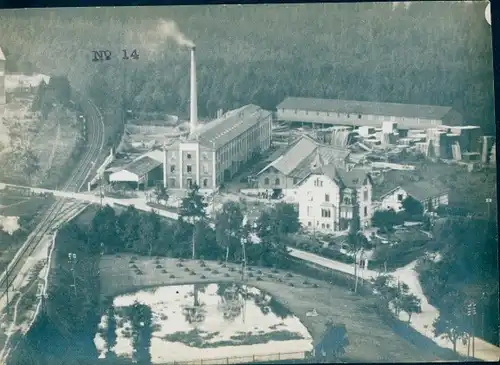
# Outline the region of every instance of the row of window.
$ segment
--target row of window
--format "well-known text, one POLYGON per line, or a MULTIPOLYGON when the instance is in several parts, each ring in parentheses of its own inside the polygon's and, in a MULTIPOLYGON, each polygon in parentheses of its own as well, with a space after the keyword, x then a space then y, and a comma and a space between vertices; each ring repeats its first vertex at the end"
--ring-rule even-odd
MULTIPOLYGON (((186 154, 186 158, 189 160, 191 160, 193 158, 193 154, 189 152, 186 154)), ((202 154, 202 158, 203 160, 207 160, 208 158, 208 154, 207 152, 203 152, 202 154)), ((175 161, 176 159, 176 154, 174 154, 170 156, 170 161, 175 161)))
MULTIPOLYGON (((330 116, 330 114, 334 115, 335 113, 326 112, 326 116, 330 116)), ((362 114, 357 114, 358 119, 360 119, 362 118, 362 114)), ((309 111, 305 110, 307 111, 304 111, 305 115, 309 115, 309 111)), ((316 116, 319 116, 320 114, 320 112, 315 112, 316 116)), ((340 117, 341 115, 341 113, 336 113, 337 117, 340 117)), ((297 114, 298 112, 297 108, 296 110, 295 108, 294 113, 297 114)), ((347 118, 350 118, 350 115, 352 114, 346 114, 347 118)), ((282 112, 285 112, 285 109, 282 109, 282 112)))
MULTIPOLYGON (((209 168, 208 164, 203 164, 202 166, 202 170, 204 174, 208 174, 209 172, 209 168)), ((193 170, 192 165, 186 165, 186 173, 192 173, 193 170)), ((176 165, 170 165, 170 173, 175 173, 176 169, 176 165)))
MULTIPOLYGON (((169 186, 172 187, 176 187, 176 179, 174 178, 169 178, 168 183, 169 186)), ((186 184, 188 188, 191 188, 193 185, 194 184, 193 179, 189 178, 187 179, 186 180, 186 184)), ((208 179, 204 178, 206 179, 202 179, 201 186, 205 188, 208 187, 208 179)))
MULTIPOLYGON (((330 218, 332 217, 332 213, 331 209, 325 208, 321 208, 321 217, 324 218, 330 218)), ((308 206, 307 209, 307 216, 309 217, 313 217, 315 216, 313 212, 314 208, 312 206, 308 206)), ((363 209, 363 217, 367 217, 368 215, 368 207, 365 206, 363 209)), ((344 212, 344 214, 341 213, 341 216, 347 216, 347 212, 344 212)))
MULTIPOLYGON (((331 225, 329 224, 322 223, 321 226, 322 229, 330 229, 331 225)), ((312 227, 312 222, 310 221, 308 221, 308 227, 312 227)), ((316 222, 316 225, 319 226, 319 222, 316 222)))
MULTIPOLYGON (((343 204, 350 205, 352 202, 351 198, 347 196, 345 196, 343 200, 343 204)), ((364 201, 368 201, 369 199, 369 195, 368 190, 364 190, 366 191, 363 191, 363 197, 364 201)), ((308 199, 309 201, 313 201, 313 195, 311 191, 309 191, 308 193, 307 191, 308 199)), ((330 194, 325 194, 324 201, 325 202, 330 202, 330 194)))

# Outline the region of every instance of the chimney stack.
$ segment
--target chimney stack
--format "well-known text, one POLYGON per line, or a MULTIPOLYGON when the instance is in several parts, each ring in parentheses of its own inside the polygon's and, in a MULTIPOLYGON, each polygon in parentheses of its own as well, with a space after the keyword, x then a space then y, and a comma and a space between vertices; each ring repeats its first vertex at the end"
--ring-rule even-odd
POLYGON ((195 47, 191 47, 191 61, 190 84, 190 134, 193 134, 196 128, 198 123, 197 116, 197 91, 196 70, 195 51, 195 47))

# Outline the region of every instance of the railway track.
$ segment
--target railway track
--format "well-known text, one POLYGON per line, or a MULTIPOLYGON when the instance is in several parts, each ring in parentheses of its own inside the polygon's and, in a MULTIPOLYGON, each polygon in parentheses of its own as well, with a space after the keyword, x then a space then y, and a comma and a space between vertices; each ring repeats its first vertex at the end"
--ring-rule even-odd
MULTIPOLYGON (((74 91, 73 94, 84 113, 87 120, 87 132, 88 130, 87 148, 81 160, 68 179, 63 188, 63 190, 75 192, 79 192, 87 180, 90 173, 93 169, 96 161, 99 157, 104 145, 104 126, 102 114, 96 106, 90 99, 86 98, 78 91, 74 91)), ((65 215, 71 208, 64 209, 65 202, 59 198, 47 211, 43 219, 38 225, 15 257, 8 266, 7 270, 0 277, 0 308, 8 289, 6 284, 13 282, 24 264, 26 258, 36 250, 44 235, 52 229, 55 223, 60 221, 60 217, 65 215)), ((77 206, 82 207, 80 202, 72 206, 74 210, 77 206)))

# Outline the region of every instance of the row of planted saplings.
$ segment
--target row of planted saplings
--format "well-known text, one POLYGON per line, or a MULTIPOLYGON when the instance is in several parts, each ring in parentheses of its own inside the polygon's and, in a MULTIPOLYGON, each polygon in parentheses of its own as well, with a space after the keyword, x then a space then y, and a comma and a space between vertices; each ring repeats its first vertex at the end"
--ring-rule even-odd
MULTIPOLYGON (((272 269, 266 276, 261 269, 254 270, 251 266, 246 267, 246 276, 249 278, 255 278, 256 281, 263 281, 266 277, 272 280, 275 279, 282 283, 286 281, 282 277, 276 276, 280 272, 276 269, 272 269)), ((197 275, 196 271, 185 266, 185 259, 180 258, 176 264, 176 267, 180 268, 184 267, 184 271, 190 275, 193 276, 197 275)), ((204 261, 200 259, 199 264, 201 269, 214 275, 220 274, 219 270, 208 267, 204 261)), ((142 275, 143 271, 135 264, 138 257, 132 256, 129 262, 132 268, 137 275, 142 275)), ((242 273, 241 269, 239 270, 232 266, 229 266, 221 260, 219 266, 226 269, 230 272, 233 273, 237 271, 240 275, 242 273)), ((168 272, 160 262, 161 259, 158 255, 155 259, 155 268, 161 270, 161 273, 168 274, 168 272)), ((309 280, 305 279, 302 284, 307 286, 311 286, 315 288, 319 288, 319 285, 315 283, 311 284, 309 280)), ((283 276, 286 278, 293 278, 293 274, 288 272, 283 276)), ((168 277, 171 279, 177 278, 172 272, 168 277)), ((222 275, 227 278, 232 276, 227 272, 222 275)), ((205 275, 201 273, 200 278, 203 279, 208 279, 205 275)), ((296 285, 292 282, 288 282, 288 285, 292 287, 296 285)))

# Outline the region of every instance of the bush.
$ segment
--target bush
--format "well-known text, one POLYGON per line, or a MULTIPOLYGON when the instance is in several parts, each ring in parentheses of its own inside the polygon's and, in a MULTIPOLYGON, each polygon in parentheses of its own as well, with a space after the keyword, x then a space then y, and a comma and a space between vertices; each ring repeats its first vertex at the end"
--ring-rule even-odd
POLYGON ((138 275, 142 275, 144 273, 139 269, 138 269, 134 272, 138 275))
POLYGON ((253 278, 254 276, 255 275, 251 272, 247 274, 248 277, 253 278))
POLYGON ((205 275, 201 275, 200 278, 202 279, 206 279, 206 276, 205 275))
POLYGON ((273 269, 272 272, 273 273, 277 274, 278 272, 278 270, 277 269, 273 269))
POLYGON ((190 274, 191 275, 196 275, 196 272, 195 271, 191 271, 190 274))
POLYGON ((285 277, 290 278, 292 278, 294 276, 290 273, 286 273, 285 277))
POLYGON ((354 262, 354 258, 350 256, 342 254, 342 253, 336 250, 334 250, 330 248, 321 248, 319 252, 320 255, 327 258, 338 261, 348 264, 353 264, 354 262))
POLYGON ((132 269, 138 269, 137 265, 133 264, 130 266, 132 269))
POLYGON ((224 277, 230 277, 230 276, 227 272, 226 274, 225 272, 224 277))
POLYGON ((169 278, 172 279, 176 278, 175 277, 175 275, 174 274, 170 274, 169 278))
POLYGON ((209 272, 213 270, 212 269, 208 267, 205 267, 205 271, 209 272))
POLYGON ((167 271, 168 270, 164 269, 160 272, 165 273, 167 273, 167 271))
POLYGON ((294 284, 291 282, 287 284, 291 287, 294 287, 294 284))
POLYGON ((262 277, 258 276, 260 277, 256 277, 256 281, 263 281, 262 277))
POLYGON ((187 267, 185 267, 184 270, 185 272, 189 272, 191 270, 187 267))
POLYGON ((374 251, 371 263, 371 265, 381 268, 384 266, 385 261, 387 265, 387 269, 391 270, 402 267, 423 256, 426 251, 429 247, 429 241, 420 240, 416 241, 410 241, 402 242, 392 246, 385 245, 377 247, 374 251))
POLYGON ((234 267, 230 267, 229 270, 229 272, 234 272, 235 270, 235 268, 234 267))
POLYGON ((262 274, 262 270, 257 270, 257 274, 262 274))
POLYGON ((162 265, 161 264, 157 264, 156 267, 157 269, 162 268, 162 265))
POLYGON ((308 280, 304 280, 303 283, 305 285, 310 285, 310 282, 308 280))
POLYGON ((178 267, 183 267, 183 264, 179 262, 175 265, 178 267))
POLYGON ((212 274, 219 274, 219 271, 215 269, 213 271, 212 269, 212 274))
POLYGON ((311 286, 313 286, 313 288, 319 288, 319 285, 315 283, 311 286))

